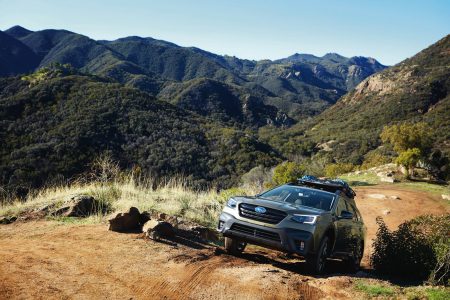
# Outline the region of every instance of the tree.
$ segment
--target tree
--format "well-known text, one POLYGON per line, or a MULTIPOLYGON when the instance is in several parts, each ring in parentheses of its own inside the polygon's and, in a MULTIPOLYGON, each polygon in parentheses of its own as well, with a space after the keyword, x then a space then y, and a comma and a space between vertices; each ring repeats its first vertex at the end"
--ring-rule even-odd
POLYGON ((418 148, 424 156, 430 151, 433 141, 432 130, 425 122, 413 123, 415 124, 407 123, 400 124, 389 126, 385 126, 380 136, 383 142, 392 144, 395 151, 400 154, 402 152, 414 148, 418 148))
POLYGON ((407 179, 410 176, 415 166, 421 159, 425 159, 431 150, 433 142, 432 131, 430 127, 425 122, 413 123, 415 124, 406 123, 389 126, 385 126, 380 136, 383 142, 392 144, 394 149, 399 155, 396 161, 396 163, 405 167, 407 179))
POLYGON ((303 165, 293 162, 285 162, 281 164, 280 164, 275 167, 273 177, 272 179, 275 185, 279 185, 295 181, 305 173, 305 168, 303 165))
POLYGON ((407 149, 407 150, 400 153, 396 160, 396 163, 405 167, 406 171, 406 175, 408 179, 409 178, 411 173, 412 173, 414 167, 419 161, 422 156, 420 149, 416 148, 411 148, 413 149, 407 149))

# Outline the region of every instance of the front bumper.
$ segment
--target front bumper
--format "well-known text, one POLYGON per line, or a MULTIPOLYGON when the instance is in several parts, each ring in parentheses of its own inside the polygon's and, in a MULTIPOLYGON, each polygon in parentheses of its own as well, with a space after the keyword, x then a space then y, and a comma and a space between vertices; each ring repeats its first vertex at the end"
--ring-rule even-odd
POLYGON ((232 215, 224 212, 220 215, 219 220, 218 231, 226 237, 236 238, 246 242, 290 253, 295 253, 301 256, 305 256, 314 250, 314 241, 312 233, 307 231, 291 228, 277 228, 264 226, 237 219, 232 215))

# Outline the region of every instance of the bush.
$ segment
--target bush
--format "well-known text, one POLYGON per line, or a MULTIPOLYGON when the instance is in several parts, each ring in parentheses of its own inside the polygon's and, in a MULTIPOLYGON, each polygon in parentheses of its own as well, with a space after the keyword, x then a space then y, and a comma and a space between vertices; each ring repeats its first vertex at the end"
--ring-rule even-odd
POLYGON ((325 175, 328 177, 332 177, 330 178, 336 177, 341 174, 348 173, 354 170, 355 166, 353 164, 347 163, 337 163, 333 164, 329 164, 325 166, 325 175))
POLYGON ((244 185, 242 186, 254 188, 260 191, 262 191, 265 186, 266 182, 270 182, 272 176, 271 174, 271 170, 263 167, 264 166, 258 166, 253 168, 248 172, 242 175, 241 179, 241 183, 244 185))
POLYGON ((366 170, 371 168, 390 163, 392 160, 391 158, 382 154, 374 152, 369 152, 369 153, 365 158, 361 166, 361 170, 366 170))
POLYGON ((450 214, 440 216, 430 216, 432 215, 421 216, 406 222, 402 223, 396 231, 390 231, 382 219, 378 217, 377 221, 379 228, 373 245, 374 249, 371 259, 372 265, 377 273, 394 276, 406 276, 412 279, 424 280, 428 280, 430 284, 441 284, 448 285, 449 281, 450 261, 450 214))
POLYGON ((272 180, 275 185, 279 185, 287 183, 296 181, 298 178, 305 174, 305 168, 303 165, 293 162, 285 162, 275 167, 273 175, 272 180))

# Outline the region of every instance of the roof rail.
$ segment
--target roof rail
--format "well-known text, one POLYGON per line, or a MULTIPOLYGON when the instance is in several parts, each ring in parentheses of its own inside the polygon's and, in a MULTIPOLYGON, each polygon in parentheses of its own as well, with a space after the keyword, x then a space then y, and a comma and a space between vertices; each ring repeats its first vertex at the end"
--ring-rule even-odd
POLYGON ((330 179, 328 178, 324 179, 320 179, 314 176, 309 175, 305 175, 298 179, 298 184, 306 186, 311 187, 317 188, 333 192, 340 190, 344 192, 348 197, 352 198, 357 195, 344 180, 336 178, 337 179, 330 179))

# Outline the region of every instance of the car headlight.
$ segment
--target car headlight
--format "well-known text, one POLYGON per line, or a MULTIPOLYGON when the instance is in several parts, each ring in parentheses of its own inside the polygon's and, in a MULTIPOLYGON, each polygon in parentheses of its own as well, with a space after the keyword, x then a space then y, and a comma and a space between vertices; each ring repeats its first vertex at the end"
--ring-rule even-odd
POLYGON ((315 223, 317 220, 318 216, 308 215, 306 215, 294 214, 292 218, 290 219, 292 220, 299 223, 311 224, 315 224, 315 223))
POLYGON ((237 205, 237 201, 235 199, 231 198, 227 201, 227 204, 225 204, 229 207, 234 209, 234 207, 235 209, 237 205))

